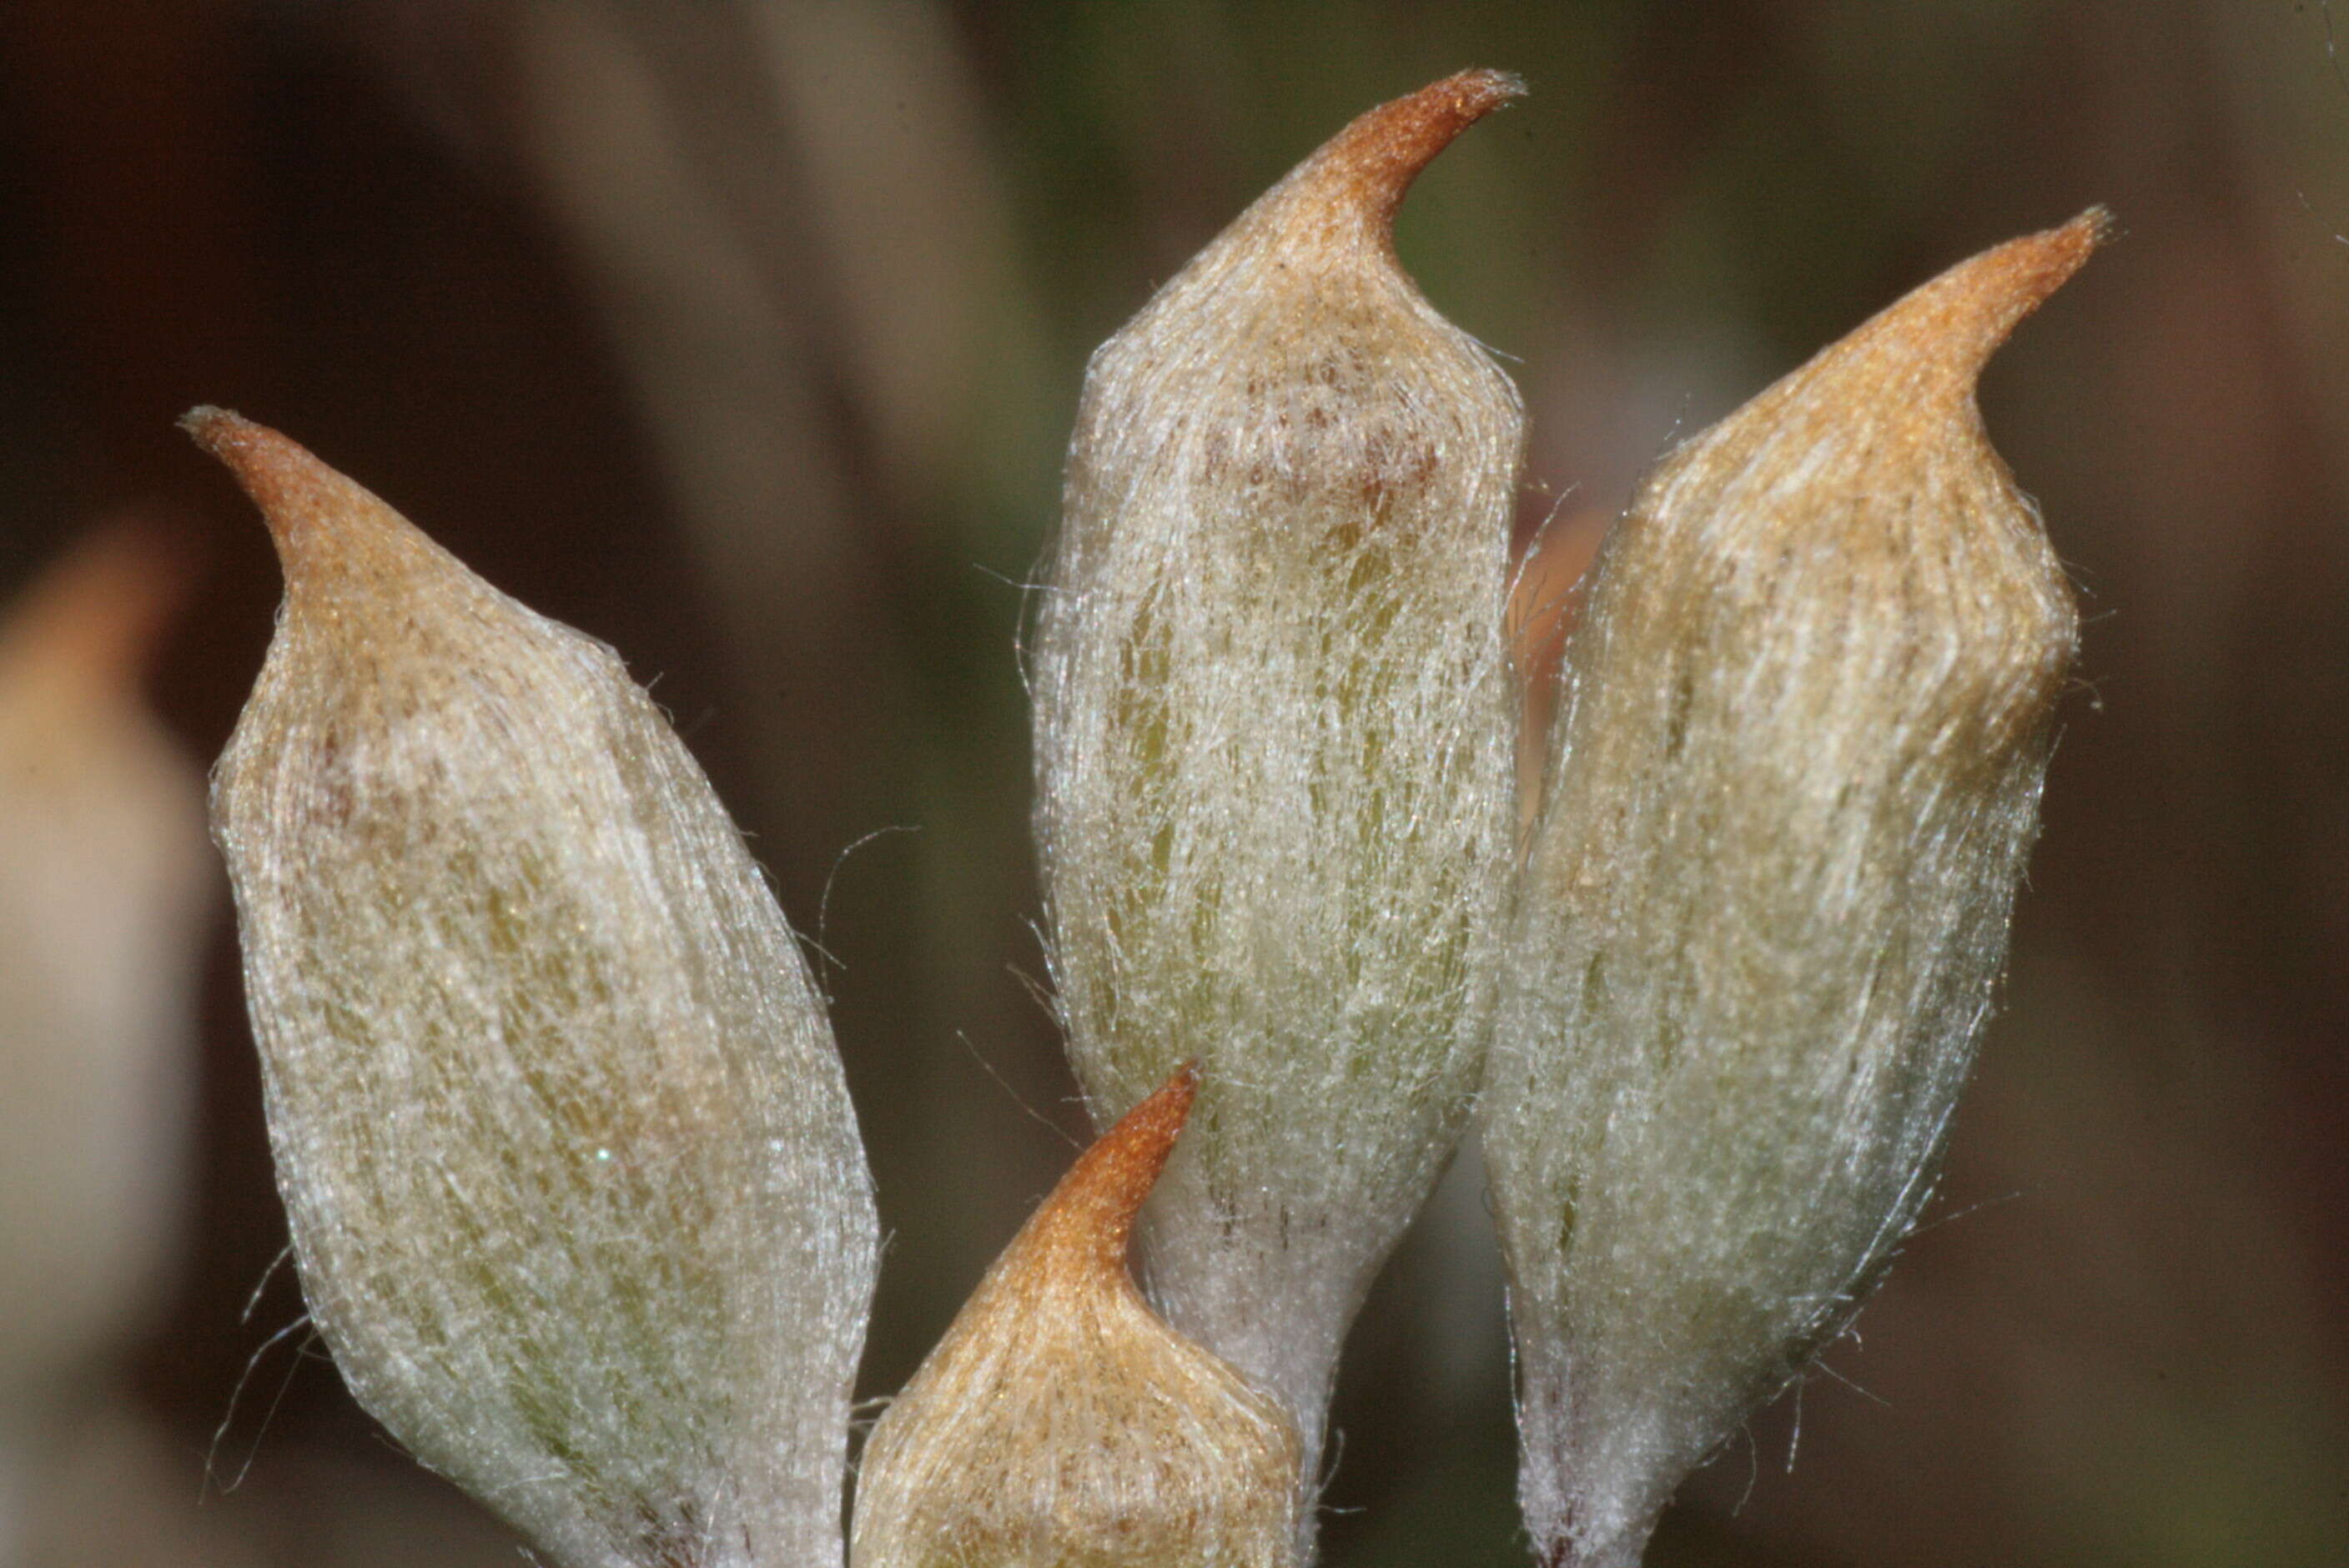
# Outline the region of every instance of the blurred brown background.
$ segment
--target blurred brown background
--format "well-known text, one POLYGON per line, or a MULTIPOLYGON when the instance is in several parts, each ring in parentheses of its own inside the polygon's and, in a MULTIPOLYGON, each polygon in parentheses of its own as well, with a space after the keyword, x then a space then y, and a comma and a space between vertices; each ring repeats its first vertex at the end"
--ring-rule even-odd
MULTIPOLYGON (((261 657, 277 588, 262 529, 171 420, 202 400, 277 425, 400 507, 495 583, 620 648, 708 765, 823 960, 893 1240, 865 1369, 869 1393, 896 1387, 1067 1155, 1079 1116, 1040 1002, 1018 634, 1085 355, 1249 199, 1357 110, 1468 64, 1521 70, 1533 95, 1448 152, 1405 208, 1401 249, 1437 305, 1508 357, 1535 418, 1526 527, 1557 511, 1563 550, 1583 548, 1650 460, 1912 284, 1986 244, 2107 201, 2123 234, 2001 357, 1983 392, 1989 424, 2075 570, 2091 621, 2007 990, 1935 1210, 1860 1332, 1694 1483, 1652 1553, 1655 1564, 2327 1564, 2349 1561, 2349 80, 2313 0, 1607 0, 1533 5, 996 3, 975 0, 14 0, 0 11, 0 586, 19 593, 94 523, 128 516, 191 585, 152 669, 151 703, 192 758, 215 755, 261 657)), ((169 1283, 102 1315, 18 1428, 30 1563, 511 1563, 514 1548, 388 1449, 295 1324, 223 902, 215 889, 201 995, 192 1153, 141 1224, 169 1283)), ((1372 1300, 1349 1363, 1326 1555, 1341 1565, 1519 1563, 1498 1284, 1472 1166, 1463 1166, 1372 1300)), ((0 1233, 0 1280, 37 1294, 17 1240, 0 1233)))

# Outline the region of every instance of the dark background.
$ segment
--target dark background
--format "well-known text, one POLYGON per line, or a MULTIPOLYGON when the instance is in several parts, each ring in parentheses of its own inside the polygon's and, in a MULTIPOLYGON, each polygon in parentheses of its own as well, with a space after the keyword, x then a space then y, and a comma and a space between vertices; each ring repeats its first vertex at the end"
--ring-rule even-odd
MULTIPOLYGON (((1526 528, 1556 511, 1560 550, 1585 550, 1648 462, 1910 285, 1983 246, 2108 202, 2122 234, 2000 357, 1982 395, 1992 435, 2046 515, 2090 620, 2005 994, 1930 1224, 1826 1367, 1692 1484, 1651 1557, 1666 1564, 2312 1564, 2349 1558, 2349 95, 2325 6, 2279 0, 1818 0, 1424 5, 585 0, 10 0, 0 19, 0 586, 20 586, 92 522, 130 512, 168 534, 201 577, 158 664, 152 700, 195 758, 216 755, 263 653, 277 587, 263 530, 171 421, 202 400, 276 425, 387 498, 507 592, 616 645, 654 686, 745 827, 824 970, 891 1235, 864 1387, 895 1388, 1058 1169, 1081 1122, 1036 985, 1024 701, 1014 649, 1085 355, 1249 199, 1358 110, 1469 64, 1522 71, 1533 96, 1462 139, 1407 204, 1400 246, 1437 306, 1507 357, 1534 418, 1526 528)), ((201 1006, 202 1105, 174 1285, 108 1396, 139 1462, 102 1463, 84 1531, 52 1522, 41 1562, 493 1563, 513 1551, 394 1454, 296 1336, 246 1364, 300 1309, 283 1274, 242 1313, 284 1243, 222 899, 201 1006)), ((1498 1284, 1472 1169, 1463 1168, 1372 1299, 1349 1359, 1326 1553, 1334 1564, 1519 1563, 1498 1284)))

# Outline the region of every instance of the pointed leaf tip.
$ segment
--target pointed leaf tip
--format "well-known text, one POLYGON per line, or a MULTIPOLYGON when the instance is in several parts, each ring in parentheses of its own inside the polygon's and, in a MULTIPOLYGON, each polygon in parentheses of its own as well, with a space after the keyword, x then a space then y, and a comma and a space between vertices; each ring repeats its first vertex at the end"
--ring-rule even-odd
POLYGON ((1299 1431, 1281 1406, 1233 1367, 1171 1328, 1149 1308, 1123 1266, 1126 1235, 1181 1130, 1197 1089, 1198 1068, 1187 1062, 1086 1150, 996 1262, 944 1337, 873 1430, 856 1489, 850 1568, 936 1568, 943 1563, 1093 1564, 1100 1568, 1298 1568, 1294 1517, 1304 1454, 1299 1431))
POLYGON ((379 541, 391 533, 413 531, 390 507, 286 436, 228 409, 199 405, 178 421, 200 448, 223 463, 261 512, 270 531, 290 588, 301 579, 306 567, 321 563, 320 544, 329 540, 340 543, 334 556, 348 561, 351 547, 367 534, 379 541))
POLYGON ((231 410, 207 405, 190 409, 178 422, 202 449, 224 463, 255 502, 269 511, 273 497, 302 466, 320 467, 314 456, 288 438, 231 410))
POLYGON ((1089 1269, 1123 1277, 1127 1248, 1135 1217, 1151 1194, 1186 1120, 1197 1091, 1200 1066, 1195 1058, 1180 1067, 1162 1087, 1138 1103, 1081 1156, 1048 1197, 1035 1218, 1034 1240, 1039 1246, 1067 1256, 1089 1269))
POLYGON ((1489 68, 1464 70, 1363 113, 1330 139, 1301 170, 1309 190, 1324 194, 1331 205, 1349 208, 1381 229, 1391 222, 1412 182, 1464 129, 1526 92, 1520 77, 1489 68))
POLYGON ((1997 333, 1983 353, 1994 349, 2017 324, 2063 286, 2110 235, 2113 224, 2110 211, 2097 204, 2064 225, 2019 238, 1992 249, 1958 270, 1974 278, 1984 302, 1985 325, 1997 333))
POLYGON ((1924 364, 1940 373, 1930 378, 1952 396, 1968 393, 1992 355, 2006 342, 2017 326, 2069 280, 2112 233, 2112 214, 2101 205, 2091 207, 2067 223, 1999 244, 1956 265, 1892 305, 1846 342, 1850 344, 1895 345, 1920 353, 1924 364))
POLYGON ((2111 210, 2102 203, 2094 203, 2063 225, 2026 237, 2014 243, 2037 246, 2053 273, 2045 286, 2049 293, 2070 278, 2095 251, 2116 236, 2118 222, 2111 210))

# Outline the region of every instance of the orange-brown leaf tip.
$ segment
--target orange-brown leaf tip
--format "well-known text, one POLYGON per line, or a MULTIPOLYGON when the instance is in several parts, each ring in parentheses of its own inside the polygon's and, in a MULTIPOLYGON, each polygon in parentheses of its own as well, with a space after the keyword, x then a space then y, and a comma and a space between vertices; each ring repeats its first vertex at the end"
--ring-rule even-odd
POLYGON ((1299 1545, 1292 1515, 1303 1480, 1301 1437, 1286 1411, 1231 1365, 1176 1333, 1149 1309, 1123 1266, 1126 1237, 1182 1127, 1198 1087, 1197 1064, 1187 1062, 1091 1147, 993 1265, 943 1339, 876 1426, 864 1454, 855 1501, 851 1568, 924 1568, 983 1563, 1012 1568, 1295 1568, 1299 1545))
POLYGON ((1029 1228, 1027 1245, 1039 1250, 1050 1249, 1061 1266, 1101 1271, 1122 1279, 1133 1220, 1154 1187, 1191 1109, 1199 1083, 1196 1059, 1181 1066, 1162 1087, 1137 1104, 1082 1154, 1039 1209, 1029 1228))
POLYGON ((285 436, 226 409, 202 405, 185 413, 179 422, 202 449, 222 462, 262 512, 276 547, 290 590, 298 589, 315 569, 357 566, 396 539, 412 535, 414 531, 392 508, 285 436))
POLYGON ((1855 357, 1886 351, 1915 356, 1916 390, 1948 400, 1969 395, 1987 362, 2020 324, 2075 274, 2112 232, 2111 213, 2095 205, 2064 225, 2007 242, 1957 264, 1886 309, 1830 354, 1855 357))
POLYGON ((1330 140, 1305 165, 1305 185, 1334 205, 1348 206, 1383 229, 1392 220, 1414 178, 1466 128, 1526 91, 1521 78, 1495 69, 1464 70, 1361 114, 1330 140))

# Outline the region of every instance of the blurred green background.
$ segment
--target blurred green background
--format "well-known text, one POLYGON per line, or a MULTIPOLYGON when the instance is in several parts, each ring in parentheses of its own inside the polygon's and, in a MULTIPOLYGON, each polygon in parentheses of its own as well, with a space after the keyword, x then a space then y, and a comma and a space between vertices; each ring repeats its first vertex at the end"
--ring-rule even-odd
MULTIPOLYGON (((0 584, 19 589, 96 522, 129 517, 196 578, 152 668, 151 702, 192 758, 215 756, 262 655, 277 587, 263 530, 171 420, 202 400, 276 425, 396 504, 498 585, 617 646, 705 761, 821 959, 892 1237, 864 1384, 895 1389, 1058 1170, 1081 1121, 1041 1002, 1019 636, 1085 355, 1252 197, 1358 110, 1469 64, 1521 71, 1532 94, 1446 152, 1405 206, 1400 248, 1433 302, 1505 357, 1534 419, 1523 533, 1585 550, 1649 462, 1910 285, 1988 244, 2108 202, 2122 234, 1999 358, 1982 395, 1990 427, 2075 572, 2090 623, 2005 994, 1933 1212, 1859 1330, 1688 1489, 1651 1557, 1668 1564, 2326 1564, 2349 1562, 2349 90, 2326 5, 2281 0, 1623 0, 1589 4, 988 4, 981 0, 13 0, 0 14, 0 584)), ((189 1040, 201 1071, 192 1158, 155 1225, 170 1280, 78 1354, 76 1380, 31 1429, 29 1563, 511 1563, 513 1546, 388 1449, 298 1332, 278 1210, 222 898, 189 1040)), ((1340 1565, 1520 1563, 1498 1277, 1471 1156, 1381 1284, 1349 1352, 1325 1547, 1340 1565)))

